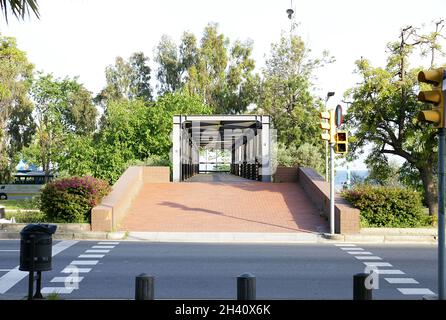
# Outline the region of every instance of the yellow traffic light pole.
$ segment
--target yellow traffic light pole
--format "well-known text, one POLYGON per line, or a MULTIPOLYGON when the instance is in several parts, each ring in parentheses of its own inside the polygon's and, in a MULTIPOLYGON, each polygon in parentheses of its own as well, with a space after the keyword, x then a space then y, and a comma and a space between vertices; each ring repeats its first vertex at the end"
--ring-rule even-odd
POLYGON ((330 234, 335 234, 334 211, 334 152, 336 129, 335 118, 335 114, 334 110, 328 110, 330 111, 320 112, 321 122, 320 126, 324 131, 321 135, 322 140, 326 140, 326 145, 330 144, 330 220, 330 234))
POLYGON ((433 85, 434 90, 428 91, 421 91, 418 96, 418 100, 427 103, 433 104, 432 110, 424 110, 419 113, 418 120, 434 123, 436 128, 438 128, 439 145, 438 160, 438 300, 445 300, 445 267, 446 263, 445 256, 445 202, 446 180, 445 168, 446 146, 446 116, 445 118, 446 100, 444 97, 446 92, 446 70, 442 68, 425 71, 421 71, 418 75, 418 81, 433 85))
MULTIPOLYGON (((337 127, 341 125, 343 120, 342 115, 342 109, 340 105, 337 105, 336 110, 332 110, 321 112, 320 115, 321 121, 320 126, 323 131, 320 139, 325 140, 326 146, 330 145, 330 194, 330 235, 335 233, 334 209, 335 199, 335 190, 334 167, 334 153, 343 154, 343 155, 347 153, 348 146, 347 131, 341 131, 337 132, 337 127)), ((327 165, 326 167, 326 175, 327 173, 327 165)))

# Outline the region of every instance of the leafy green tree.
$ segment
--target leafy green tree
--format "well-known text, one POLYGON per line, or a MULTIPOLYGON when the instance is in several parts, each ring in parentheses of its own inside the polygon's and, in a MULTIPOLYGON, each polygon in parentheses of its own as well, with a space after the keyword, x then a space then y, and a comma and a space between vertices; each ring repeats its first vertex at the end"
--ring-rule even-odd
MULTIPOLYGON (((359 154, 362 147, 368 144, 372 144, 372 150, 368 158, 370 164, 376 163, 377 167, 386 163, 388 155, 395 155, 401 157, 406 161, 404 165, 405 171, 412 173, 405 178, 412 177, 416 182, 421 181, 424 193, 424 198, 431 216, 437 212, 437 190, 436 181, 437 145, 436 130, 430 125, 416 121, 417 113, 425 107, 417 101, 418 86, 417 81, 417 74, 420 68, 410 68, 409 59, 414 49, 422 45, 426 45, 424 37, 417 35, 414 28, 410 27, 401 30, 400 40, 388 44, 389 56, 385 67, 372 67, 367 59, 362 58, 356 62, 356 72, 362 79, 361 83, 347 91, 346 95, 351 97, 352 103, 348 110, 346 121, 350 128, 354 129, 354 135, 351 140, 351 149, 355 155, 359 154), (413 172, 419 173, 414 177, 413 172)), ((438 49, 438 43, 431 46, 434 51, 438 49)))
MULTIPOLYGON (((78 143, 73 151, 78 161, 87 163, 79 168, 87 172, 90 165, 93 176, 105 179, 112 183, 117 180, 129 165, 142 162, 149 163, 156 158, 156 163, 165 163, 169 161, 170 150, 172 146, 170 135, 173 125, 173 114, 210 114, 210 108, 202 103, 201 98, 181 91, 173 93, 167 93, 162 96, 158 97, 157 101, 149 105, 140 99, 132 100, 118 100, 108 102, 100 130, 92 140, 86 140, 84 144, 78 143), (91 156, 82 155, 81 149, 86 149, 91 156)), ((71 162, 74 164, 77 160, 71 162)))
MULTIPOLYGON (((255 112, 272 115, 273 125, 278 132, 277 136, 278 142, 282 143, 289 148, 307 143, 316 147, 322 151, 322 145, 320 138, 319 117, 318 113, 322 108, 321 101, 313 96, 311 92, 311 82, 313 71, 331 60, 325 51, 322 59, 309 59, 310 51, 299 36, 295 35, 286 36, 282 35, 278 43, 272 44, 270 56, 266 62, 266 66, 263 72, 259 104, 255 112)), ((317 157, 322 159, 322 152, 317 157)))
POLYGON ((32 112, 33 106, 27 94, 31 84, 33 65, 28 62, 25 52, 18 49, 14 38, 8 37, 4 37, 0 35, 0 181, 8 182, 12 179, 12 175, 19 160, 19 152, 30 143, 32 135, 34 134, 35 128, 32 116, 32 112))
POLYGON ((0 7, 3 14, 5 18, 6 22, 8 22, 8 11, 11 11, 14 16, 18 19, 24 19, 25 15, 30 13, 31 10, 38 19, 39 17, 39 13, 38 4, 36 0, 0 0, 0 7))
POLYGON ((148 64, 149 60, 142 52, 136 52, 131 55, 127 62, 121 57, 117 57, 114 65, 108 65, 105 71, 106 77, 106 86, 95 98, 96 102, 105 106, 108 102, 106 101, 122 99, 131 100, 139 98, 147 102, 152 100, 152 90, 150 85, 151 73, 151 69, 148 64))
POLYGON ((84 135, 79 135, 71 133, 67 135, 64 141, 62 152, 63 157, 59 159, 58 171, 60 177, 77 176, 93 176, 94 172, 96 151, 98 146, 94 142, 92 134, 84 135))
MULTIPOLYGON (((383 157, 379 159, 374 159, 374 162, 369 165, 370 170, 369 174, 365 180, 366 183, 378 184, 383 186, 394 187, 402 187, 403 183, 401 182, 401 178, 400 165, 394 161, 390 161, 386 158, 383 157)), ((367 164, 370 160, 369 158, 368 161, 366 159, 367 164)))
POLYGON ((69 134, 86 134, 90 133, 94 130, 97 112, 92 102, 91 94, 75 79, 54 79, 52 75, 40 73, 31 88, 31 96, 35 104, 34 112, 35 118, 35 123, 37 128, 33 143, 23 152, 24 158, 30 162, 40 164, 47 177, 53 169, 57 168, 57 164, 66 160, 66 158, 62 151, 64 148, 65 140, 69 134))
POLYGON ((155 61, 158 63, 159 67, 157 71, 157 78, 159 82, 159 93, 162 94, 169 92, 173 92, 177 90, 182 86, 181 75, 181 68, 176 45, 171 38, 166 35, 163 35, 156 49, 155 56, 155 61))
POLYGON ((176 114, 211 114, 212 110, 210 107, 204 104, 200 97, 193 95, 191 95, 184 91, 172 92, 159 97, 154 107, 148 109, 149 127, 150 134, 148 137, 148 145, 150 145, 149 153, 152 155, 161 155, 169 158, 169 156, 172 145, 170 135, 173 125, 173 116, 176 114))
POLYGON ((252 41, 247 41, 243 43, 239 41, 236 41, 231 48, 229 67, 226 76, 225 87, 224 85, 223 91, 219 98, 219 105, 222 113, 240 113, 244 112, 249 104, 254 104, 258 103, 258 98, 260 90, 260 78, 258 74, 254 74, 255 62, 251 57, 253 45, 252 41))
POLYGON ((297 166, 313 168, 317 173, 323 174, 325 168, 325 164, 324 160, 321 156, 319 148, 315 146, 308 143, 305 143, 297 147, 295 144, 291 145, 287 148, 284 143, 279 143, 277 153, 277 165, 282 166, 290 167, 297 166))
POLYGON ((260 79, 258 75, 254 74, 255 62, 252 58, 252 41, 243 42, 237 41, 230 48, 230 41, 223 34, 219 33, 217 24, 208 24, 205 28, 198 47, 195 35, 185 32, 178 47, 168 36, 164 35, 161 39, 155 51, 155 60, 158 64, 157 78, 159 82, 159 94, 174 92, 185 87, 190 94, 201 96, 204 102, 212 107, 215 113, 241 113, 246 111, 248 105, 257 101, 260 79))

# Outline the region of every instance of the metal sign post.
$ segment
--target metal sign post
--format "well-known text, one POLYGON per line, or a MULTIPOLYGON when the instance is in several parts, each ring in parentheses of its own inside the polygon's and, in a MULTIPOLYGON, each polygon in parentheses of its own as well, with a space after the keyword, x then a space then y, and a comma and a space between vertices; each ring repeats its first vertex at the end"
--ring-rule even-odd
POLYGON ((334 196, 334 148, 335 144, 334 143, 330 143, 330 233, 333 234, 335 233, 334 212, 334 201, 335 203, 334 196))
MULTIPOLYGON (((335 178, 334 171, 334 153, 335 143, 331 141, 330 146, 330 234, 335 234, 335 210, 334 206, 335 202, 335 181, 334 176, 335 178)), ((343 122, 342 107, 338 104, 334 112, 335 122, 336 130, 343 122)))
MULTIPOLYGON (((446 180, 445 167, 446 145, 446 137, 445 139, 446 130, 443 126, 438 129, 439 148, 438 153, 438 300, 445 300, 445 292, 446 288, 445 277, 445 267, 446 263, 445 258, 445 202, 446 180)), ((444 81, 446 78, 446 70, 443 70, 443 81, 441 90, 444 98, 446 91, 446 82, 444 81)), ((446 123, 445 119, 446 115, 444 111, 446 108, 446 100, 443 99, 443 124, 446 123)))
MULTIPOLYGON (((439 300, 445 300, 445 229, 445 186, 446 182, 445 167, 446 145, 445 135, 446 129, 444 128, 439 128, 438 131, 439 140, 438 167, 438 237, 438 282, 439 300)), ((446 106, 446 100, 445 103, 445 108, 446 106)))

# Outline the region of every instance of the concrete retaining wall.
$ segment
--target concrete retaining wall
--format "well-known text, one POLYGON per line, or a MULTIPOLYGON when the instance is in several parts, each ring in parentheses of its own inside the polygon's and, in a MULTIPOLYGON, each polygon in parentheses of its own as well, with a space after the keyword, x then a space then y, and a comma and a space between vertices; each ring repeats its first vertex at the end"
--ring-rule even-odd
POLYGON ((276 171, 273 175, 273 180, 275 183, 288 182, 298 182, 298 167, 285 167, 277 166, 276 171))
MULTIPOLYGON (((307 195, 323 214, 328 217, 330 213, 330 186, 328 182, 324 181, 324 179, 312 169, 308 168, 298 168, 298 178, 307 195)), ((360 232, 360 211, 354 208, 344 199, 337 193, 335 195, 335 233, 344 234, 355 234, 360 232)))
POLYGON ((105 231, 109 232, 115 230, 126 213, 132 202, 139 192, 144 183, 169 182, 170 171, 169 167, 153 167, 133 166, 128 168, 113 186, 111 193, 104 198, 99 205, 92 209, 91 218, 91 229, 94 231, 105 231))

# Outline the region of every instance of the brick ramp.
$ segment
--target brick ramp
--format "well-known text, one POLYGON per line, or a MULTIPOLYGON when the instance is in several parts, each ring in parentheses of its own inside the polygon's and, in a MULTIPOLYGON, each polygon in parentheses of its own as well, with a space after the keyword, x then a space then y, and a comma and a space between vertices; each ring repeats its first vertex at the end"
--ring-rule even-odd
POLYGON ((282 183, 278 184, 249 181, 250 182, 210 182, 178 183, 149 183, 144 185, 120 225, 120 230, 127 231, 172 232, 258 232, 279 233, 302 232, 326 232, 328 228, 325 219, 319 216, 318 211, 307 197, 298 183, 282 183))

